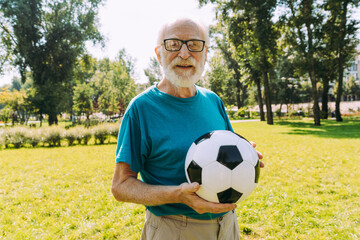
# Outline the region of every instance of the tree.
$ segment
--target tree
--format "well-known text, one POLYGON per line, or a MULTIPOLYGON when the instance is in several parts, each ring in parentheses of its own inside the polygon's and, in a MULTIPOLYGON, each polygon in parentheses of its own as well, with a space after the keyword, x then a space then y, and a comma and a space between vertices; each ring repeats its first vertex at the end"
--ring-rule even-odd
POLYGON ((336 54, 335 57, 337 69, 337 88, 335 108, 335 113, 336 121, 342 121, 340 109, 340 103, 342 95, 343 87, 343 81, 344 69, 349 66, 349 63, 352 59, 356 51, 356 47, 359 42, 356 36, 358 30, 357 26, 360 22, 359 20, 351 20, 351 7, 358 7, 360 3, 360 0, 328 0, 325 4, 325 8, 329 13, 330 17, 327 25, 329 30, 328 35, 331 40, 331 45, 336 54))
POLYGON ((322 28, 324 17, 323 12, 316 10, 320 8, 320 4, 316 1, 312 0, 283 0, 283 2, 287 8, 287 12, 282 17, 282 22, 286 24, 284 29, 285 37, 290 46, 295 49, 296 53, 295 55, 298 66, 302 66, 302 71, 306 72, 311 80, 312 88, 312 95, 314 119, 314 125, 320 126, 320 113, 318 97, 318 91, 317 86, 319 79, 317 72, 317 67, 320 57, 318 53, 323 47, 323 35, 322 28))
POLYGON ((31 70, 33 81, 38 101, 34 102, 39 110, 40 115, 47 114, 50 125, 57 123, 57 115, 62 112, 70 108, 72 96, 72 84, 73 70, 78 57, 84 53, 85 49, 85 42, 89 41, 93 41, 94 43, 101 42, 102 37, 97 28, 97 14, 98 8, 102 0, 81 0, 77 1, 69 0, 46 1, 38 0, 20 0, 16 1, 8 0, 0 0, 0 4, 2 15, 1 31, 2 41, 7 47, 14 59, 12 64, 18 66, 23 83, 25 80, 25 75, 26 71, 31 70))
POLYGON ((92 91, 93 91, 89 84, 85 83, 75 85, 74 89, 73 104, 73 109, 75 113, 79 115, 84 114, 86 115, 87 119, 89 119, 90 115, 93 111, 93 105, 92 98, 93 94, 92 91))
POLYGON ((229 105, 236 105, 239 109, 245 105, 245 101, 247 96, 247 85, 242 82, 243 74, 241 68, 241 64, 236 58, 236 56, 233 52, 233 48, 229 40, 226 27, 220 23, 216 26, 211 27, 211 36, 215 41, 217 45, 213 48, 222 60, 222 65, 215 66, 213 67, 219 69, 223 68, 223 71, 230 73, 229 78, 222 79, 218 79, 218 81, 224 81, 224 88, 226 95, 232 94, 235 96, 228 99, 236 99, 229 105))
POLYGON ((128 55, 124 49, 119 52, 119 53, 115 61, 111 61, 106 58, 98 62, 96 72, 92 78, 90 83, 94 89, 94 101, 101 111, 106 115, 110 115, 117 114, 121 115, 124 113, 127 106, 131 100, 136 94, 136 87, 132 76, 134 71, 134 60, 128 55))
POLYGON ((12 122, 13 126, 16 122, 20 121, 20 123, 26 123, 31 113, 29 105, 30 105, 27 100, 27 95, 25 91, 26 90, 20 89, 19 91, 15 89, 12 91, 8 90, 10 89, 5 89, 4 91, 0 92, 0 103, 5 103, 5 109, 2 113, 3 117, 10 111, 10 118, 12 118, 12 122))
POLYGON ((152 85, 156 82, 159 82, 162 78, 162 74, 160 66, 156 58, 151 56, 149 66, 148 68, 144 70, 144 74, 148 77, 149 83, 151 85, 152 85))
POLYGON ((224 104, 228 106, 235 105, 236 102, 234 90, 233 80, 232 82, 233 75, 232 70, 227 67, 227 63, 223 56, 219 50, 215 50, 214 55, 209 62, 210 69, 205 74, 206 78, 209 83, 209 88, 213 91, 223 100, 224 104))
POLYGON ((295 72, 294 64, 290 61, 290 57, 286 55, 282 55, 282 57, 280 57, 276 67, 276 73, 277 77, 276 86, 274 89, 274 102, 280 103, 280 110, 283 104, 287 105, 287 111, 289 104, 297 102, 295 98, 296 96, 297 90, 300 85, 297 80, 295 72))
POLYGON ((343 90, 343 95, 346 96, 350 95, 353 99, 354 100, 359 98, 360 94, 360 87, 359 80, 356 80, 354 76, 352 75, 350 75, 349 79, 345 82, 343 90))
POLYGON ((216 3, 218 4, 217 10, 217 18, 227 27, 229 40, 232 43, 239 58, 248 59, 251 64, 252 68, 256 70, 260 73, 264 89, 265 98, 265 102, 267 110, 267 124, 273 124, 273 119, 271 107, 271 96, 270 81, 269 77, 271 72, 272 72, 277 53, 276 46, 276 41, 278 34, 272 21, 272 16, 276 6, 276 0, 265 1, 261 0, 251 1, 239 1, 231 0, 227 1, 213 0, 199 0, 200 4, 205 4, 209 2, 216 3), (256 52, 249 51, 251 45, 255 46, 256 52), (249 41, 249 35, 252 42, 251 44, 249 41))

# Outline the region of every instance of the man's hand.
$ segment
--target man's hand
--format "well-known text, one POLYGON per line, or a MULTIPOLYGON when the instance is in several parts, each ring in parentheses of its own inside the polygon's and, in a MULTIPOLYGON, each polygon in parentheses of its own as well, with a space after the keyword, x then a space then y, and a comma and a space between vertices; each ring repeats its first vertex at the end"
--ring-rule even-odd
MULTIPOLYGON (((259 159, 263 159, 263 155, 259 152, 257 150, 257 152, 259 159)), ((261 160, 260 162, 260 168, 264 168, 265 165, 264 164, 261 160)), ((256 143, 254 142, 250 142, 255 149, 256 147, 256 143)))
POLYGON ((181 202, 189 206, 194 209, 197 213, 202 214, 207 212, 212 213, 221 213, 230 211, 236 208, 236 204, 230 204, 216 203, 207 201, 200 197, 195 193, 199 188, 201 186, 197 183, 195 182, 190 184, 188 183, 184 183, 180 185, 180 194, 179 198, 181 202))

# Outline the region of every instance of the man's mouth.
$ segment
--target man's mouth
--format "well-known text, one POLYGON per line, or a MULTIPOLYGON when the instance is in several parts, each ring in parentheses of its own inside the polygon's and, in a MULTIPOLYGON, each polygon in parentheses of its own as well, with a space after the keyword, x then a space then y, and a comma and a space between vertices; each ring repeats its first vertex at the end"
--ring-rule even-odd
POLYGON ((175 66, 183 69, 188 69, 193 67, 193 65, 177 65, 175 66))

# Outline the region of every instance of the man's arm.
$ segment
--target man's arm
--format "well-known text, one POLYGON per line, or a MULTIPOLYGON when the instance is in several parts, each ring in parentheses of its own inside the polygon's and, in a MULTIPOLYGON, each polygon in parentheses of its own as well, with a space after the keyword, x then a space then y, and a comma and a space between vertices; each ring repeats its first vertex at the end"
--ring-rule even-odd
POLYGON ((178 186, 171 186, 153 185, 147 184, 137 179, 137 173, 131 170, 130 165, 126 163, 116 163, 116 165, 111 189, 115 199, 119 201, 136 203, 150 206, 155 205, 159 205, 173 203, 183 203, 191 207, 197 212, 201 214, 206 212, 217 213, 227 212, 236 208, 236 204, 224 204, 209 202, 201 198, 195 193, 199 187, 199 183, 191 183, 193 184, 184 183, 178 186))

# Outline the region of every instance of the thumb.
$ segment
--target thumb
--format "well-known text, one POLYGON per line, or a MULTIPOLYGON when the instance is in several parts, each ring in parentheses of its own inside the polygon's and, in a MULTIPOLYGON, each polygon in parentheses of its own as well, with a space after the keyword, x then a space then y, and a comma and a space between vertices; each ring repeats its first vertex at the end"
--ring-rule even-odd
POLYGON ((184 184, 183 187, 183 191, 186 192, 191 193, 196 192, 199 188, 200 185, 198 184, 200 183, 194 182, 189 184, 184 184))

